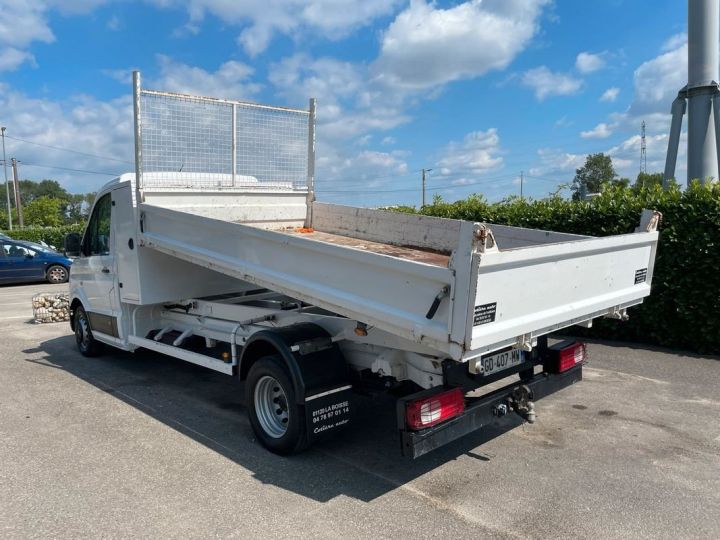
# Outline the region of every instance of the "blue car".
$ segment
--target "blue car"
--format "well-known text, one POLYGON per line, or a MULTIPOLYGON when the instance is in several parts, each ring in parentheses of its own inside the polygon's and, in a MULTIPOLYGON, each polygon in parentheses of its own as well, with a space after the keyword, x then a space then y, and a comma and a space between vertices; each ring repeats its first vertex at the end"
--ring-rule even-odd
POLYGON ((64 283, 68 281, 70 268, 72 261, 58 252, 38 244, 4 238, 0 238, 0 284, 24 282, 45 281, 52 283, 64 283))

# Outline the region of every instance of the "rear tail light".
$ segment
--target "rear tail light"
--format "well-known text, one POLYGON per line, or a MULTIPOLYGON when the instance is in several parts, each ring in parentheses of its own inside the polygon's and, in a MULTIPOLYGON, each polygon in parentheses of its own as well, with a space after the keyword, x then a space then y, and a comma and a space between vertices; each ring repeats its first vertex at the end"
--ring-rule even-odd
POLYGON ((545 367, 546 371, 553 373, 561 373, 568 370, 576 365, 585 361, 587 357, 586 344, 579 342, 564 342, 553 346, 548 349, 549 357, 545 367))
POLYGON ((458 388, 436 394, 432 396, 408 403, 406 409, 406 419, 408 428, 417 430, 426 428, 432 426, 456 416, 463 412, 465 408, 464 396, 462 391, 458 388))

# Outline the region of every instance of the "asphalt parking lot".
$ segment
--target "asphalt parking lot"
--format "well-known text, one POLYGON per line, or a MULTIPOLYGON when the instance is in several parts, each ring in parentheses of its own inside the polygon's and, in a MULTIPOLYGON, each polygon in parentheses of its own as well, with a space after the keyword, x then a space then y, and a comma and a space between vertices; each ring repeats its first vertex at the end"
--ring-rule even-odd
POLYGON ((30 296, 38 291, 61 291, 65 286, 0 286, 0 320, 3 336, 0 351, 0 538, 162 537, 167 538, 411 538, 720 538, 720 360, 610 344, 590 344, 584 382, 538 402, 538 421, 488 440, 474 435, 413 462, 399 458, 391 399, 362 399, 362 411, 351 433, 288 459, 268 454, 254 439, 244 413, 239 384, 229 377, 152 353, 109 353, 97 359, 86 359, 77 354, 68 324, 36 325, 31 322, 30 296))

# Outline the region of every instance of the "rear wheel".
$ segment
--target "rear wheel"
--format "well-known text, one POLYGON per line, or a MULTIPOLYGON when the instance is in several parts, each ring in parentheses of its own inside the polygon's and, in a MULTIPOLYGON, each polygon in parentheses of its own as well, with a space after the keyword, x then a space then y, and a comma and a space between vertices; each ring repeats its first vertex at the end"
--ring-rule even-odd
POLYGON ((46 280, 50 283, 56 284, 68 282, 69 273, 68 270, 64 267, 60 265, 52 265, 47 269, 46 274, 46 280))
POLYGON ((90 326, 87 314, 82 306, 78 306, 74 311, 74 327, 76 342, 79 350, 83 356, 90 357, 98 356, 102 351, 102 344, 94 339, 90 326))
POLYGON ((297 404, 294 387, 281 359, 277 356, 266 356, 254 363, 250 369, 246 383, 246 398, 251 426, 260 443, 275 454, 286 455, 303 451, 309 444, 305 425, 304 408, 297 404))

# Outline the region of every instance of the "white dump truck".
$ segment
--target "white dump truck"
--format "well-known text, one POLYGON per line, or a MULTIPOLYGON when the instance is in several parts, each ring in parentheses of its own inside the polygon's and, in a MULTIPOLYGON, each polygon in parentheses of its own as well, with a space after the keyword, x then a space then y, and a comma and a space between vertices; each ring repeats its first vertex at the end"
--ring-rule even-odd
POLYGON ((72 326, 81 354, 95 357, 105 345, 125 350, 144 348, 230 375, 244 382, 250 424, 262 445, 285 455, 302 450, 318 439, 352 426, 354 389, 393 389, 399 394, 397 417, 402 454, 415 458, 477 429, 514 425, 510 417, 534 421, 536 400, 581 380, 585 346, 572 341, 548 347, 547 334, 574 325, 588 326, 598 317, 625 319, 628 307, 641 303, 650 292, 657 241, 658 213, 644 211, 635 233, 600 238, 320 203, 314 197, 314 100, 307 111, 145 90, 136 72, 134 80, 136 170, 107 183, 98 193, 84 234, 66 237, 66 252, 76 257, 70 275, 72 326), (507 384, 484 394, 482 388, 501 379, 507 384))

